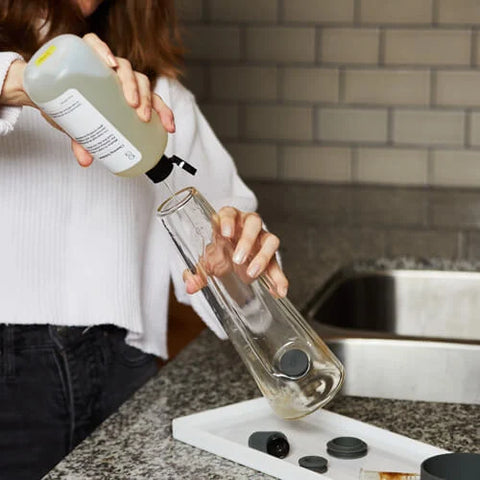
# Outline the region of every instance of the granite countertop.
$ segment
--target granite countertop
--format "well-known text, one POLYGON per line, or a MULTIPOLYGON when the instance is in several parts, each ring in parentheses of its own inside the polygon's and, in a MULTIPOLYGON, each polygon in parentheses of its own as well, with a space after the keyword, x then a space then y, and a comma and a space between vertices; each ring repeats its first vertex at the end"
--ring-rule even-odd
MULTIPOLYGON (((171 420, 176 417, 257 397, 260 393, 229 341, 219 341, 210 331, 205 331, 169 363, 114 414, 45 477, 48 480, 66 479, 70 480, 157 479, 257 479, 270 477, 175 440, 171 437, 171 420)), ((338 396, 327 408, 338 413, 453 451, 480 452, 480 405, 446 404, 338 396)))

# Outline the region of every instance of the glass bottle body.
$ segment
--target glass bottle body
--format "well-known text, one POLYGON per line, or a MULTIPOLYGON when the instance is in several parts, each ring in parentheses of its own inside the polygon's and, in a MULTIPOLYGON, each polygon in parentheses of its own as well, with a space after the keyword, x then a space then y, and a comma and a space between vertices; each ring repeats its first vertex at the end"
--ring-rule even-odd
POLYGON ((272 283, 265 274, 254 281, 246 273, 247 265, 236 265, 232 260, 234 248, 232 242, 221 235, 217 214, 200 193, 193 188, 187 188, 178 192, 163 203, 158 210, 158 214, 188 268, 202 279, 202 292, 220 323, 260 389, 276 413, 283 418, 292 419, 303 417, 329 402, 341 387, 344 375, 343 367, 333 354, 287 298, 279 298, 272 283))

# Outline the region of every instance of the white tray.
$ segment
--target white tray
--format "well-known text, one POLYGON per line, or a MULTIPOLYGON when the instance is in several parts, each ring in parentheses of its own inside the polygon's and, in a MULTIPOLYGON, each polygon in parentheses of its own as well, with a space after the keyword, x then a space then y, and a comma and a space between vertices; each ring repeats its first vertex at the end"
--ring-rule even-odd
POLYGON ((358 480, 361 467, 366 470, 408 472, 419 473, 422 461, 427 458, 447 451, 432 446, 326 410, 320 410, 300 420, 288 421, 277 418, 264 398, 259 398, 174 419, 172 423, 174 438, 186 443, 283 480, 320 480, 358 480), (280 459, 248 447, 248 437, 255 431, 267 431, 270 430, 282 431, 287 437, 290 445, 290 454, 284 459, 280 459), (338 436, 355 436, 365 441, 369 445, 368 454, 363 458, 352 460, 338 459, 326 454, 326 442, 338 436), (298 466, 298 459, 306 455, 319 455, 328 459, 328 472, 322 475, 298 466))

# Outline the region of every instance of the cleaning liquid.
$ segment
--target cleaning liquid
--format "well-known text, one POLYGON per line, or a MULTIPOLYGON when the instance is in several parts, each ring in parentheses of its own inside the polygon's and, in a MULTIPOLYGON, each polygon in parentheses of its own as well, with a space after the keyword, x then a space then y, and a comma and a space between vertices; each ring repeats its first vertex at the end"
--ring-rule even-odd
POLYGON ((168 158, 164 156, 168 136, 157 115, 154 111, 149 122, 143 122, 132 107, 126 102, 118 75, 108 67, 96 51, 78 36, 66 34, 54 38, 42 46, 32 57, 28 63, 24 73, 24 87, 31 100, 72 138, 80 144, 98 161, 102 162, 110 171, 119 176, 132 177, 145 173, 156 183, 164 180, 176 164, 191 174, 195 174, 196 169, 177 157, 168 158))

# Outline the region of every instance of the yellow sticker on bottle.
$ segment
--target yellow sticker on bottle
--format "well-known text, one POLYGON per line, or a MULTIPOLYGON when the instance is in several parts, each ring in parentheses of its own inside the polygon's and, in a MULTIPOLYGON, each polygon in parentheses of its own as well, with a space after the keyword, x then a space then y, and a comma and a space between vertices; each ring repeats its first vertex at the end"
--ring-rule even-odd
POLYGON ((35 62, 36 66, 40 66, 43 62, 53 54, 56 49, 56 46, 54 45, 50 45, 41 56, 37 58, 35 62))

